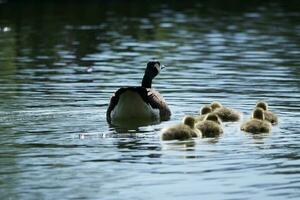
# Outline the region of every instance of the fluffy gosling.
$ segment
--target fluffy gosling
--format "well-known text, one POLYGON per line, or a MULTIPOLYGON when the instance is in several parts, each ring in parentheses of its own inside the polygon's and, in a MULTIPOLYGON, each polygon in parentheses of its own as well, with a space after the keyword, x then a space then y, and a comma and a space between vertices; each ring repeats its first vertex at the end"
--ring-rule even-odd
POLYGON ((271 132, 271 128, 272 128, 271 124, 269 121, 265 120, 264 111, 262 108, 255 108, 254 112, 253 110, 252 118, 245 122, 241 125, 241 130, 252 133, 256 134, 259 133, 267 133, 271 132))
POLYGON ((217 114, 213 113, 209 113, 205 118, 203 121, 199 121, 196 125, 196 128, 200 130, 202 132, 202 136, 205 137, 214 137, 218 136, 223 133, 223 130, 221 125, 222 123, 217 114))
POLYGON ((203 121, 207 115, 207 114, 212 112, 212 109, 210 105, 207 105, 203 106, 200 110, 200 115, 196 116, 195 118, 197 122, 199 121, 203 121))
POLYGON ((262 101, 258 101, 256 104, 256 108, 262 108, 264 111, 265 120, 269 121, 272 125, 274 125, 278 124, 278 118, 276 114, 268 110, 268 104, 266 102, 262 101))
POLYGON ((222 121, 223 122, 232 122, 239 121, 241 117, 241 114, 237 111, 231 108, 225 107, 219 102, 215 101, 211 103, 211 107, 213 111, 213 113, 217 114, 218 116, 222 121))
POLYGON ((161 134, 161 139, 164 140, 184 140, 189 139, 193 137, 200 137, 202 136, 201 131, 196 128, 195 127, 195 120, 194 118, 190 116, 186 116, 183 120, 183 123, 171 126, 167 128, 162 129, 161 134))

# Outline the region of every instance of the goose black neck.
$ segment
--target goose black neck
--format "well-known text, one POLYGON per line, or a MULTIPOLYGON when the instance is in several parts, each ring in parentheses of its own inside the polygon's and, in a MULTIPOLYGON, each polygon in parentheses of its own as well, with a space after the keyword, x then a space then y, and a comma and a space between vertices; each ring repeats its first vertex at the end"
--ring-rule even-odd
POLYGON ((142 82, 142 87, 149 88, 151 88, 152 84, 152 78, 146 75, 144 75, 142 82))

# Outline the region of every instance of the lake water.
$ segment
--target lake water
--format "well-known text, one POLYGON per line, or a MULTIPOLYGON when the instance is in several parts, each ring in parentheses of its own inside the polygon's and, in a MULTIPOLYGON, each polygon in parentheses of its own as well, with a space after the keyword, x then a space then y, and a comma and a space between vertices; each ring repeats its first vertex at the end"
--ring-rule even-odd
POLYGON ((247 3, 240 1, 204 1, 200 3, 196 1, 171 1, 163 4, 158 1, 143 5, 141 1, 24 1, 0 1, 0 199, 174 199, 299 199, 300 193, 300 6, 298 1, 254 1, 247 3), (185 114, 197 114, 201 106, 214 100, 220 101, 225 105, 240 110, 246 120, 258 99, 268 101, 271 110, 278 114, 280 121, 270 134, 252 135, 239 130, 240 122, 224 124, 224 134, 218 138, 162 142, 158 136, 161 128, 181 121, 185 114), (159 124, 127 129, 110 127, 106 121, 105 114, 111 94, 121 86, 139 85, 147 62, 154 57, 167 66, 154 81, 154 87, 164 96, 172 111, 172 119, 159 124))

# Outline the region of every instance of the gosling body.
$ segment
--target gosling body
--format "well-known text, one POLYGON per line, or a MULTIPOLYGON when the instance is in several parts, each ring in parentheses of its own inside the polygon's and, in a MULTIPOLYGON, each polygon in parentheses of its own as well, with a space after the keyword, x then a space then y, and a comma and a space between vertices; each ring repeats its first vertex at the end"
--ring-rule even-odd
POLYGON ((257 109, 258 108, 262 108, 264 110, 264 114, 265 120, 269 121, 272 125, 274 125, 278 124, 278 116, 274 113, 270 111, 269 111, 267 102, 262 101, 258 101, 256 104, 257 109))
POLYGON ((271 132, 272 126, 270 122, 266 120, 265 119, 264 113, 263 109, 259 108, 255 108, 254 112, 253 110, 252 118, 245 122, 241 125, 241 130, 251 133, 257 134, 260 133, 267 133, 271 132))
POLYGON ((219 118, 220 118, 222 122, 232 122, 239 121, 241 117, 241 113, 231 108, 225 107, 219 102, 212 102, 211 105, 213 112, 213 113, 217 114, 219 118))
POLYGON ((209 113, 205 118, 203 121, 199 121, 196 125, 196 128, 200 130, 202 132, 202 136, 205 137, 214 137, 218 136, 223 133, 223 129, 221 125, 222 123, 217 114, 213 113, 209 113))
POLYGON ((202 135, 201 131, 196 128, 195 125, 195 120, 194 118, 190 116, 186 116, 183 120, 183 123, 171 126, 167 128, 162 129, 161 134, 161 139, 164 140, 183 140, 190 139, 194 137, 201 137, 202 135))

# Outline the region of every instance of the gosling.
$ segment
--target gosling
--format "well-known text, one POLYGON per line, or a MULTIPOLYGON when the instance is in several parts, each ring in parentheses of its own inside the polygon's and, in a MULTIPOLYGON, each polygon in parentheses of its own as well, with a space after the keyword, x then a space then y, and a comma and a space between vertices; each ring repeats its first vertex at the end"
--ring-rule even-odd
POLYGON ((161 133, 161 139, 164 140, 184 140, 189 139, 195 137, 202 137, 202 135, 201 131, 196 128, 195 127, 195 120, 194 118, 190 116, 187 116, 183 118, 183 123, 171 126, 171 127, 166 128, 162 129, 161 133))
POLYGON ((201 108, 199 113, 201 114, 195 117, 195 118, 197 122, 202 121, 204 120, 207 115, 207 114, 212 112, 212 109, 210 105, 206 105, 201 108))
POLYGON ((256 104, 256 108, 262 108, 264 111, 265 120, 269 121, 272 125, 274 125, 278 124, 278 118, 276 114, 268 110, 268 104, 266 102, 262 101, 258 101, 256 104))
POLYGON ((252 115, 252 119, 250 119, 242 124, 241 126, 241 130, 252 133, 256 134, 261 133, 267 133, 271 132, 272 125, 271 124, 269 121, 265 120, 264 111, 262 108, 255 108, 252 115))
POLYGON ((217 114, 213 113, 208 113, 204 120, 199 122, 196 124, 196 128, 200 130, 202 132, 202 136, 205 137, 214 137, 218 136, 223 133, 223 130, 221 125, 222 123, 220 119, 217 114))
POLYGON ((239 121, 241 117, 241 114, 237 111, 231 108, 225 107, 219 102, 215 101, 211 103, 211 107, 213 111, 213 113, 217 114, 219 118, 220 118, 222 122, 232 122, 239 121))

